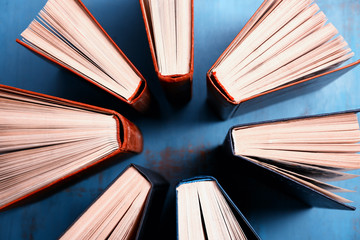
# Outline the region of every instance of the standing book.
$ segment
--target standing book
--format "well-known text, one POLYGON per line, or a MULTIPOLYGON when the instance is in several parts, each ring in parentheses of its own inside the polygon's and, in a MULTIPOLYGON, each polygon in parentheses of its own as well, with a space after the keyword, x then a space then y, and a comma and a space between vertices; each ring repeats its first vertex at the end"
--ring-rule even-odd
POLYGON ((60 238, 61 240, 72 239, 79 239, 83 240, 90 239, 155 239, 159 238, 159 221, 169 184, 161 175, 142 167, 131 164, 114 181, 82 215, 78 218, 60 238))
POLYGON ((80 0, 49 0, 39 14, 21 34, 22 40, 17 39, 16 41, 30 50, 55 63, 67 69, 104 90, 130 105, 138 111, 143 112, 148 110, 150 103, 150 94, 145 79, 105 31, 85 6, 80 0))
POLYGON ((177 210, 177 220, 178 234, 177 238, 180 240, 196 240, 207 239, 211 240, 224 239, 238 239, 242 240, 251 239, 260 239, 245 217, 235 205, 214 177, 207 176, 201 176, 181 181, 176 188, 177 210))
POLYGON ((192 84, 194 64, 194 11, 193 0, 140 0, 141 9, 143 17, 151 53, 154 66, 157 75, 169 101, 177 105, 181 105, 187 102, 191 99, 192 91, 192 84))
POLYGON ((360 63, 360 60, 342 67, 336 68, 354 55, 343 38, 339 35, 337 30, 331 23, 327 23, 327 17, 312 0, 265 0, 239 33, 206 74, 209 102, 221 118, 226 119, 263 106, 272 102, 288 98, 300 93, 299 88, 306 86, 305 90, 314 90, 345 73, 360 63))
POLYGON ((0 84, 0 210, 5 208, 46 188, 94 165, 116 155, 128 153, 138 153, 142 151, 143 145, 142 135, 137 127, 121 115, 114 111, 89 105, 6 86, 0 84))
POLYGON ((234 126, 229 131, 224 144, 226 151, 232 156, 232 163, 257 177, 272 181, 274 185, 296 196, 310 205, 319 207, 349 210, 355 210, 353 206, 348 205, 351 201, 336 194, 338 192, 352 192, 352 191, 332 185, 326 182, 350 179, 359 176, 344 172, 360 168, 360 132, 357 111, 344 112, 300 118, 287 119, 234 126))

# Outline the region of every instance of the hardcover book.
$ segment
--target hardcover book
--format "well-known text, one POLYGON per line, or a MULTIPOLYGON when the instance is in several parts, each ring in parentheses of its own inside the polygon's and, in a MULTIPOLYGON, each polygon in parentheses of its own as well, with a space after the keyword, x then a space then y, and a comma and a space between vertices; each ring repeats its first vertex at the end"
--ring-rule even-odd
POLYGON ((61 240, 72 239, 155 239, 159 230, 158 227, 159 219, 168 188, 168 183, 161 175, 142 167, 132 164, 130 164, 98 198, 71 226, 60 238, 61 240))
POLYGON ((177 216, 178 238, 180 240, 187 239, 191 240, 210 239, 208 240, 225 239, 260 239, 245 217, 239 210, 219 184, 215 178, 208 176, 202 176, 181 181, 176 188, 177 204, 177 216))
POLYGON ((143 145, 142 135, 137 127, 121 115, 114 111, 80 103, 6 86, 0 84, 0 210, 5 208, 46 188, 94 165, 116 155, 128 153, 138 153, 142 151, 143 145))
POLYGON ((339 192, 352 192, 352 191, 332 185, 326 182, 345 180, 359 176, 344 172, 360 168, 360 132, 357 111, 350 111, 300 118, 287 119, 234 126, 229 131, 224 144, 226 151, 231 154, 233 162, 253 175, 273 182, 277 186, 301 199, 310 205, 319 207, 352 210, 356 209, 346 204, 352 201, 335 194, 339 192))
POLYGON ((188 102, 191 98, 194 63, 194 11, 193 0, 177 0, 173 1, 147 0, 140 0, 141 9, 144 21, 153 62, 155 69, 157 75, 169 101, 175 104, 180 105, 188 102))
POLYGON ((150 101, 150 94, 145 79, 105 31, 85 6, 80 0, 49 0, 39 14, 21 34, 22 40, 17 39, 16 41, 30 50, 55 63, 65 68, 106 91, 123 101, 127 103, 140 112, 144 112, 149 109, 150 101))
POLYGON ((277 99, 283 99, 293 97, 299 92, 299 88, 309 85, 318 88, 319 84, 323 85, 345 73, 360 62, 359 60, 342 67, 336 68, 354 55, 343 38, 339 35, 337 30, 331 23, 327 23, 327 19, 316 3, 311 0, 265 0, 239 33, 206 74, 208 93, 208 100, 220 117, 224 119, 262 107, 262 104, 268 104, 277 99))

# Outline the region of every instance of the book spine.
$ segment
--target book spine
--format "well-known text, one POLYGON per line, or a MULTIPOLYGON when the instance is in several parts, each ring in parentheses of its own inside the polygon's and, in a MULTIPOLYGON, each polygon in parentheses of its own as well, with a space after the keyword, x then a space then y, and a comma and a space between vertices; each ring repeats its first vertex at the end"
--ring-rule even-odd
POLYGON ((227 98, 215 84, 211 78, 211 76, 209 72, 206 74, 207 86, 207 100, 209 104, 213 109, 218 116, 223 120, 225 120, 229 118, 233 115, 236 110, 237 106, 237 104, 230 102, 227 98))
POLYGON ((164 90, 166 96, 169 101, 170 102, 175 105, 181 105, 185 104, 191 100, 192 94, 192 80, 193 76, 192 72, 190 73, 185 75, 173 76, 166 76, 160 75, 158 72, 158 76, 161 85, 164 90))
POLYGON ((152 97, 147 84, 146 81, 142 81, 135 93, 133 98, 130 102, 130 104, 133 108, 139 112, 144 114, 149 112, 152 108, 154 104, 154 100, 152 97))
POLYGON ((137 127, 137 126, 118 113, 114 112, 114 114, 120 121, 121 122, 120 131, 119 130, 121 144, 119 150, 122 152, 127 153, 125 152, 134 153, 138 153, 142 152, 143 148, 143 138, 141 132, 137 127))
POLYGON ((228 156, 233 156, 234 152, 233 148, 232 131, 233 128, 230 128, 225 138, 222 146, 223 148, 224 153, 228 156))

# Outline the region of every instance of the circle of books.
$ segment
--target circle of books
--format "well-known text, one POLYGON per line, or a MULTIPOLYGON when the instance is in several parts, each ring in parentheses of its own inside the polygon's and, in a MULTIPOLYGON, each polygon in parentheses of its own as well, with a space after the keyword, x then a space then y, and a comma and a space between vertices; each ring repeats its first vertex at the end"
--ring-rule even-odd
MULTIPOLYGON (((354 55, 344 39, 327 19, 317 4, 307 0, 272 0, 264 1, 206 74, 208 103, 223 120, 254 110, 260 109, 275 99, 296 95, 300 86, 317 86, 342 75, 357 65, 360 61, 342 65, 354 55)), ((136 154, 143 151, 143 137, 139 128, 121 114, 112 110, 20 89, 0 84, 0 139, 0 209, 5 210, 43 191, 106 160, 122 155, 136 154)), ((257 175, 313 206, 352 210, 356 209, 346 203, 351 201, 335 193, 351 191, 328 183, 358 177, 345 171, 360 169, 360 133, 357 109, 348 111, 321 115, 237 125, 230 128, 220 151, 234 166, 257 175)), ((62 235, 61 239, 156 239, 160 216, 168 191, 176 191, 178 239, 259 239, 258 235, 216 179, 210 176, 199 176, 180 181, 174 189, 169 188, 167 180, 156 172, 132 163, 114 181, 62 235)), ((146 80, 110 37, 81 1, 67 0, 48 0, 46 4, 17 40, 19 44, 88 81, 144 115, 156 114, 156 98, 151 92, 146 80)), ((157 0, 139 0, 154 68, 168 101, 177 107, 186 105, 197 92, 192 91, 194 66, 194 0, 161 1, 157 0)), ((164 155, 172 155, 171 150, 164 155)))

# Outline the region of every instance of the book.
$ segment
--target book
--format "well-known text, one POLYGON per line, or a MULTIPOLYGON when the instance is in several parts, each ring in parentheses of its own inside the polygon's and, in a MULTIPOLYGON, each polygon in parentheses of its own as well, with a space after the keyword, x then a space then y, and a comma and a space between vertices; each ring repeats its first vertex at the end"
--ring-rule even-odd
POLYGON ((360 133, 357 110, 350 111, 299 118, 295 118, 240 125, 235 126, 230 129, 224 143, 225 148, 233 157, 233 163, 239 163, 239 167, 246 169, 254 175, 275 182, 275 185, 298 197, 310 205, 327 208, 355 210, 352 206, 346 205, 352 201, 335 194, 339 192, 352 192, 349 190, 332 185, 326 182, 347 180, 359 176, 344 172, 360 168, 360 143, 360 133))
POLYGON ((176 188, 177 204, 177 227, 179 240, 186 239, 193 240, 207 239, 211 240, 220 239, 260 239, 248 221, 232 201, 217 181, 216 179, 210 176, 201 176, 181 181, 176 188))
POLYGON ((143 140, 140 130, 132 123, 124 117, 114 111, 72 101, 2 85, 0 85, 0 163, 0 209, 3 209, 48 187, 111 157, 121 154, 142 152, 143 140))
POLYGON ((176 0, 172 1, 148 0, 140 0, 141 9, 153 62, 155 69, 157 75, 169 101, 177 105, 181 105, 191 100, 194 63, 194 11, 193 0, 176 0))
POLYGON ((157 234, 160 215, 169 185, 167 181, 160 175, 148 169, 132 164, 131 163, 114 181, 70 227, 60 238, 61 240, 72 239, 151 239, 157 234))
POLYGON ((217 60, 207 73, 208 100, 220 117, 224 119, 238 115, 243 111, 250 111, 261 107, 261 103, 270 103, 274 99, 283 95, 294 98, 300 87, 307 85, 323 84, 340 76, 359 64, 360 59, 343 67, 337 68, 341 64, 351 58, 354 54, 348 46, 346 42, 331 23, 327 23, 327 19, 316 3, 311 0, 292 0, 288 1, 280 0, 265 0, 235 38, 217 60))
POLYGON ((145 79, 105 31, 85 6, 80 0, 48 0, 44 7, 26 29, 21 33, 22 39, 15 40, 28 49, 57 64, 69 70, 79 76, 101 88, 141 112, 148 110, 150 103, 150 94, 145 79))

